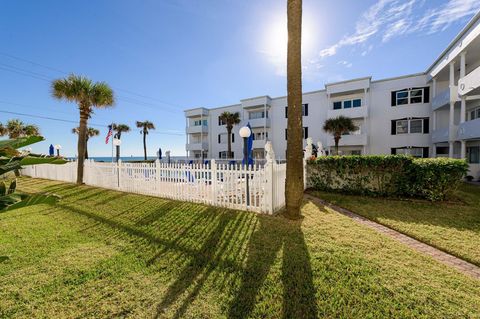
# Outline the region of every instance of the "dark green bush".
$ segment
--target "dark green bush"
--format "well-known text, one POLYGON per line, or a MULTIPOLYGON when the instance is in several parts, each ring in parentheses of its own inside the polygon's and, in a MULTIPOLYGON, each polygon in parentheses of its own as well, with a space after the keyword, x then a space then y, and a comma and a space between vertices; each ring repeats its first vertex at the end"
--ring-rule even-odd
POLYGON ((466 174, 468 167, 465 161, 445 158, 421 159, 400 155, 374 155, 370 156, 335 156, 321 157, 307 163, 307 182, 308 186, 318 190, 337 191, 345 193, 375 196, 392 196, 397 197, 404 196, 425 198, 431 200, 443 200, 454 190, 458 187, 462 177, 466 174))

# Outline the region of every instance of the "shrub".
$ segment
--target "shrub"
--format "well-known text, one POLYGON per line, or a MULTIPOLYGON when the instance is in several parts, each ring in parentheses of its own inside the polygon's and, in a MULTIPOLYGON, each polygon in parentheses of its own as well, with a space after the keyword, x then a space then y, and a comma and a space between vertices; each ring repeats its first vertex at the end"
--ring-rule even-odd
POLYGON ((468 167, 465 161, 445 158, 423 159, 416 159, 412 157, 401 155, 388 155, 354 156, 334 156, 322 157, 308 161, 307 170, 307 185, 317 190, 338 191, 344 193, 377 196, 405 196, 425 198, 431 200, 443 200, 454 190, 458 187, 462 177, 466 174, 468 167))

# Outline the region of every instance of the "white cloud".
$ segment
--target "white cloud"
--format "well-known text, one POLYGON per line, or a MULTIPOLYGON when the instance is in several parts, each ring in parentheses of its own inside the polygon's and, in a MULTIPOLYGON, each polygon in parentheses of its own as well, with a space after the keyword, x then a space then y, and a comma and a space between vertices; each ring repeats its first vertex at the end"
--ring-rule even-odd
MULTIPOLYGON (((355 32, 344 37, 336 43, 320 51, 318 55, 322 58, 335 55, 340 48, 348 46, 363 45, 373 38, 380 38, 382 42, 387 42, 396 37, 416 32, 429 34, 445 30, 453 23, 463 19, 469 18, 480 10, 480 0, 449 0, 444 4, 436 7, 425 12, 423 9, 426 3, 432 3, 425 0, 379 0, 364 12, 356 23, 355 32)), ((372 48, 371 44, 368 48, 362 51, 361 55, 365 56, 372 48)))
POLYGON ((339 61, 336 63, 344 66, 347 68, 348 68, 352 67, 352 63, 345 60, 340 60, 342 61, 339 61))

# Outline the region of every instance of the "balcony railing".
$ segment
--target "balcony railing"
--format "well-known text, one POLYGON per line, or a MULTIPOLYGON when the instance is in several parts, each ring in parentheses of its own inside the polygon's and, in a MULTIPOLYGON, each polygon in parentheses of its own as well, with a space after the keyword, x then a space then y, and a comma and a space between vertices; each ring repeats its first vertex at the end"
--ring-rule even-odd
POLYGON ((367 106, 363 106, 359 107, 351 108, 344 109, 328 110, 327 115, 328 118, 335 118, 339 116, 345 116, 351 118, 366 118, 368 115, 368 111, 367 106))
POLYGON ((208 143, 206 142, 199 142, 197 143, 190 143, 186 144, 186 149, 187 151, 204 150, 208 150, 208 143))
POLYGON ((480 66, 479 66, 467 75, 460 79, 459 80, 458 84, 459 84, 458 94, 462 96, 467 94, 476 89, 480 87, 480 66))
POLYGON ((459 139, 469 139, 480 138, 480 118, 462 123, 458 126, 457 137, 459 139))
POLYGON ((246 125, 249 123, 252 128, 267 127, 268 129, 271 125, 271 121, 270 118, 256 118, 254 119, 246 119, 243 121, 242 122, 242 126, 246 125))
POLYGON ((205 133, 208 133, 208 126, 203 125, 200 125, 196 126, 188 126, 186 129, 187 134, 205 133))
POLYGON ((449 128, 447 127, 448 128, 437 129, 432 132, 432 142, 434 143, 447 142, 449 139, 449 128))
MULTIPOLYGON (((367 143, 367 135, 365 134, 356 134, 352 135, 342 135, 342 136, 339 142, 339 146, 353 146, 366 145, 367 143)), ((327 143, 330 147, 335 145, 335 143, 333 137, 329 137, 328 141, 327 143)))
POLYGON ((432 110, 435 110, 440 108, 450 103, 450 101, 455 101, 453 102, 459 101, 457 87, 455 86, 451 88, 448 88, 437 93, 435 97, 433 98, 432 103, 432 110))

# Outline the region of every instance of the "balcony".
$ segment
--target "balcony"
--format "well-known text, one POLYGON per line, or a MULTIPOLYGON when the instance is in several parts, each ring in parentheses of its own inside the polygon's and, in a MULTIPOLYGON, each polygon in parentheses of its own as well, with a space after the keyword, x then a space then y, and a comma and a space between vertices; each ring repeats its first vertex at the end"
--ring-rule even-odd
POLYGON ((195 108, 193 109, 185 110, 185 115, 187 118, 192 117, 199 117, 204 116, 204 117, 208 116, 208 109, 204 108, 195 108))
POLYGON ((432 110, 436 110, 444 106, 449 104, 452 100, 454 102, 459 101, 458 94, 458 89, 455 85, 454 87, 445 89, 445 90, 438 92, 432 101, 432 110))
POLYGON ((335 118, 339 116, 345 116, 351 118, 366 118, 368 115, 368 110, 367 106, 363 106, 359 107, 345 109, 329 110, 328 109, 327 116, 329 118, 335 118))
POLYGON ((208 126, 202 125, 198 125, 196 126, 188 126, 186 129, 186 133, 189 134, 204 133, 208 133, 208 126))
MULTIPOLYGON (((365 134, 355 134, 351 135, 342 135, 342 136, 339 142, 339 146, 353 146, 366 145, 367 143, 367 135, 365 134)), ((330 147, 334 146, 335 144, 333 137, 333 136, 328 138, 327 145, 330 147)))
POLYGON ((192 142, 193 143, 186 144, 186 150, 189 151, 195 151, 208 150, 208 143, 206 142, 200 142, 196 143, 192 142))
POLYGON ((432 133, 432 142, 435 143, 445 142, 449 141, 449 128, 447 127, 448 128, 438 129, 434 130, 432 133))
POLYGON ((249 123, 252 128, 259 128, 264 127, 264 126, 268 128, 271 126, 271 122, 270 118, 257 118, 253 119, 246 119, 240 124, 243 126, 247 125, 249 123))
POLYGON ((246 99, 242 99, 241 101, 242 107, 246 109, 253 108, 257 108, 257 107, 266 105, 268 108, 271 103, 271 98, 268 96, 261 96, 259 97, 252 98, 246 99))
POLYGON ((465 140, 466 139, 471 139, 480 138, 480 118, 462 123, 458 126, 457 137, 459 139, 465 140))
POLYGON ((458 90, 458 95, 463 96, 467 94, 480 87, 480 66, 474 70, 464 77, 459 80, 458 85, 459 89, 458 90))

